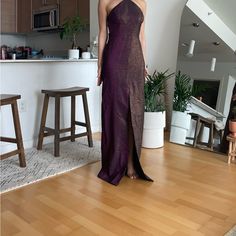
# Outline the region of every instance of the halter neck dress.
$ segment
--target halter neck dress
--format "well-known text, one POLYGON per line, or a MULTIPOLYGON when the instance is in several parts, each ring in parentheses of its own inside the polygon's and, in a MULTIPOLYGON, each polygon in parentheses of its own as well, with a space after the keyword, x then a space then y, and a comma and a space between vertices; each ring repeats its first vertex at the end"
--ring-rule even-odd
POLYGON ((128 133, 128 125, 130 120, 132 127, 134 140, 133 157, 134 168, 139 177, 145 180, 152 181, 144 172, 139 161, 141 150, 144 114, 144 93, 145 71, 145 64, 141 44, 139 39, 141 24, 143 23, 144 17, 142 10, 136 3, 131 0, 123 0, 116 5, 107 16, 107 22, 108 36, 103 53, 101 77, 103 81, 102 90, 102 139, 101 143, 102 161, 102 167, 98 175, 98 177, 114 185, 118 185, 121 179, 125 174, 127 170, 128 156, 129 152, 128 133))

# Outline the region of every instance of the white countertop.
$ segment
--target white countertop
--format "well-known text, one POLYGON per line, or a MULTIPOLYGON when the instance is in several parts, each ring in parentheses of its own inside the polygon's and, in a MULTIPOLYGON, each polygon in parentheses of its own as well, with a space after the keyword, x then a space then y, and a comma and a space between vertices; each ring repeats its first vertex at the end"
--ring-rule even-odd
POLYGON ((0 60, 0 63, 30 63, 34 62, 32 63, 38 62, 36 63, 41 62, 39 63, 45 62, 43 63, 48 62, 46 63, 51 62, 97 62, 98 59, 18 59, 16 60, 0 60))

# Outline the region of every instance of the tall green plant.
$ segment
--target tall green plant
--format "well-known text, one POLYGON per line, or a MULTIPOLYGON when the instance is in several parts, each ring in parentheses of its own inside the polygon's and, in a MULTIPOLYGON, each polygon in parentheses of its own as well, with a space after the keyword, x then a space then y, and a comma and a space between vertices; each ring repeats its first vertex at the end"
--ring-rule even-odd
POLYGON ((60 33, 60 38, 63 39, 67 39, 71 41, 72 43, 72 49, 77 49, 78 47, 78 34, 82 32, 86 29, 87 25, 79 16, 73 16, 75 17, 67 18, 65 21, 62 26, 63 28, 61 32, 60 33))
POLYGON ((175 87, 173 105, 173 110, 177 111, 184 112, 187 110, 187 107, 191 98, 192 94, 191 77, 185 74, 181 74, 180 70, 176 75, 175 82, 175 87))
POLYGON ((155 71, 152 75, 147 75, 146 81, 144 86, 145 104, 145 111, 148 112, 158 112, 163 111, 165 110, 165 106, 163 100, 163 96, 165 93, 165 83, 169 78, 173 76, 174 73, 168 74, 167 75, 168 70, 164 71, 166 72, 159 72, 155 71))

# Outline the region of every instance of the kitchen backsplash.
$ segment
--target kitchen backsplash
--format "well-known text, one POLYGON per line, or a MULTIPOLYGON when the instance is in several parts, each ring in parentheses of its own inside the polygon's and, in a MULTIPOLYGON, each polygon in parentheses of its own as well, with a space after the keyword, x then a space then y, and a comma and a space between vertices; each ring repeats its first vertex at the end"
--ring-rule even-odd
MULTIPOLYGON (((34 33, 27 35, 3 34, 1 34, 1 45, 6 45, 10 47, 27 46, 31 47, 32 49, 39 50, 43 49, 44 55, 47 56, 47 55, 52 56, 67 56, 67 50, 71 48, 72 43, 70 41, 66 40, 61 40, 58 33, 40 33, 36 32, 38 33, 34 33)), ((79 46, 84 49, 86 49, 89 44, 89 32, 82 32, 79 36, 79 46)))
POLYGON ((6 45, 10 47, 26 46, 26 36, 24 35, 19 35, 13 34, 15 35, 7 34, 1 34, 1 45, 6 45))

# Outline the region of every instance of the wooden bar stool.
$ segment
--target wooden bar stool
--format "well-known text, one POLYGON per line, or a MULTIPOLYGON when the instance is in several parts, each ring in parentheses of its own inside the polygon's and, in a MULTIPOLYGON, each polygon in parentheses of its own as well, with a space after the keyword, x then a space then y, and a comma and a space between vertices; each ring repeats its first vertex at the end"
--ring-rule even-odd
POLYGON ((17 149, 13 151, 0 155, 1 160, 5 159, 11 156, 17 155, 17 153, 19 157, 20 167, 25 167, 26 165, 22 136, 20 122, 17 104, 17 100, 21 98, 21 96, 19 95, 4 94, 0 94, 0 106, 9 105, 11 105, 14 126, 16 138, 4 137, 0 136, 0 141, 4 142, 15 143, 17 144, 17 149))
POLYGON ((234 137, 230 135, 229 134, 226 138, 228 142, 229 140, 229 144, 228 157, 228 164, 232 163, 231 162, 231 160, 235 160, 236 152, 236 137, 234 137))
POLYGON ((191 119, 196 121, 196 127, 194 133, 194 137, 186 137, 186 139, 194 140, 193 141, 193 146, 196 147, 200 144, 207 146, 209 149, 213 151, 214 135, 214 121, 210 119, 208 119, 198 114, 194 113, 189 113, 190 116, 191 114, 191 119), (205 127, 209 128, 209 138, 207 143, 200 142, 200 138, 203 133, 203 131, 205 127))
POLYGON ((62 89, 54 90, 41 90, 45 94, 43 108, 40 128, 38 140, 38 144, 37 149, 42 151, 43 138, 47 136, 54 135, 54 156, 57 157, 60 155, 59 146, 60 142, 70 140, 74 142, 77 137, 87 136, 89 148, 93 146, 92 136, 90 122, 88 107, 87 100, 86 92, 89 91, 89 88, 77 87, 73 87, 71 88, 62 89), (60 129, 60 97, 71 97, 71 128, 60 129), (53 129, 45 126, 48 107, 49 97, 55 97, 55 128, 53 129), (85 123, 81 122, 75 120, 76 96, 82 95, 83 104, 85 119, 85 123), (78 134, 75 134, 75 125, 86 127, 86 132, 78 134), (69 136, 60 138, 60 133, 70 132, 72 134, 69 136))

